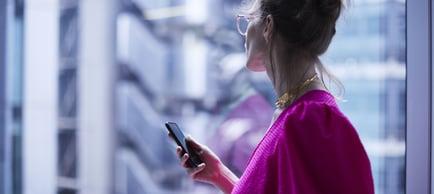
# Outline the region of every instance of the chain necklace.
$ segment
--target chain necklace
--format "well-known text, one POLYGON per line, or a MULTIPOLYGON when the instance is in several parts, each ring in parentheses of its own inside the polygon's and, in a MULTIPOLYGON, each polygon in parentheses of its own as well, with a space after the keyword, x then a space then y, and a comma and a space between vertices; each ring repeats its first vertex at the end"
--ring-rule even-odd
POLYGON ((300 91, 305 88, 310 84, 317 78, 317 74, 314 75, 314 76, 304 81, 302 84, 295 88, 289 91, 284 93, 283 95, 279 97, 275 103, 276 107, 280 109, 282 109, 292 103, 300 91))

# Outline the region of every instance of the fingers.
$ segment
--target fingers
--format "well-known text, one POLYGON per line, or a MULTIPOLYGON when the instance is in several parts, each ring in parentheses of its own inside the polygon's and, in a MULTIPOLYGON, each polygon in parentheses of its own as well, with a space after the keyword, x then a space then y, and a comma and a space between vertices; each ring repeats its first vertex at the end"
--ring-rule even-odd
POLYGON ((180 165, 186 168, 188 168, 187 161, 189 157, 187 153, 185 153, 181 158, 180 164, 182 164, 180 165))
MULTIPOLYGON (((176 153, 177 155, 180 159, 180 165, 185 168, 190 176, 194 179, 196 179, 197 174, 201 172, 205 167, 205 163, 200 163, 197 167, 193 168, 191 168, 188 164, 189 155, 183 151, 183 150, 180 146, 176 146, 176 153)), ((189 147, 190 146, 194 149, 197 154, 201 155, 206 151, 206 147, 201 145, 190 136, 187 136, 186 140, 189 147)), ((167 135, 174 140, 173 134, 169 133, 167 135)))
POLYGON ((202 163, 195 168, 188 168, 187 170, 188 174, 192 177, 190 178, 196 179, 197 174, 201 172, 206 166, 205 163, 202 163))
POLYGON ((176 151, 177 156, 180 158, 181 158, 183 154, 182 149, 180 146, 177 146, 176 151))
POLYGON ((177 150, 178 151, 176 152, 183 156, 179 158, 181 158, 180 161, 180 165, 186 168, 187 172, 190 176, 191 178, 196 179, 197 174, 201 172, 206 166, 205 163, 202 163, 198 165, 198 166, 194 168, 188 167, 187 162, 189 157, 190 156, 186 153, 182 155, 181 150, 182 149, 178 146, 177 150))

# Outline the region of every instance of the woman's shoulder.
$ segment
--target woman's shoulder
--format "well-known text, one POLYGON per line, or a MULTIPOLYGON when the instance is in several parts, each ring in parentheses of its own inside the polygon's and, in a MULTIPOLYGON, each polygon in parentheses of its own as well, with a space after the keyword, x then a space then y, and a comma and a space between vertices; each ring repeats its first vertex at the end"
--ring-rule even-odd
MULTIPOLYGON (((286 168, 288 172, 298 173, 294 177, 309 177, 302 180, 321 180, 314 182, 310 182, 308 188, 321 188, 324 193, 352 193, 360 191, 360 193, 372 193, 373 184, 370 164, 369 159, 361 141, 355 129, 350 122, 338 108, 335 102, 326 94, 320 94, 322 98, 316 98, 308 97, 295 103, 284 112, 280 121, 282 122, 277 131, 280 131, 275 144, 271 159, 276 164, 279 173, 286 168), (293 165, 288 169, 288 163, 293 165), (315 179, 308 179, 312 176, 315 179)), ((302 184, 295 179, 294 184, 302 184)))
POLYGON ((349 120, 340 110, 335 100, 335 97, 326 91, 317 90, 307 93, 301 97, 291 106, 282 112, 282 124, 280 125, 283 133, 292 133, 296 132, 301 133, 309 133, 307 134, 318 132, 335 133, 339 131, 356 131, 349 120))
POLYGON ((302 96, 290 106, 285 110, 282 113, 285 120, 295 121, 300 120, 310 120, 312 119, 320 121, 326 119, 327 119, 331 116, 341 117, 346 118, 344 114, 340 111, 338 106, 333 95, 326 91, 320 90, 313 90, 308 92, 302 96))

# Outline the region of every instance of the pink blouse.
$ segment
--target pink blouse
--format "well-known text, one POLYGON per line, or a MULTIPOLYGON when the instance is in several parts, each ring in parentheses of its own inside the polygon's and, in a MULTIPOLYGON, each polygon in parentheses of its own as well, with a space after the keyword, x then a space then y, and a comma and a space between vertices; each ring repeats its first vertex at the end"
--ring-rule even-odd
POLYGON ((374 187, 370 163, 363 146, 356 131, 350 122, 338 108, 333 96, 326 91, 318 90, 313 90, 306 93, 283 111, 268 130, 258 145, 250 158, 246 169, 231 193, 236 194, 243 193, 284 194, 374 194, 374 187))

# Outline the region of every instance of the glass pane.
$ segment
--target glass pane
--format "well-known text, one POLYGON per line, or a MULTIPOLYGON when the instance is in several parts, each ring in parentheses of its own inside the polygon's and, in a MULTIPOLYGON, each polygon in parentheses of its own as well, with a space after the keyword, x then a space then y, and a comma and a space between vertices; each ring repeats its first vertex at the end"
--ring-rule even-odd
POLYGON ((11 193, 18 194, 22 193, 23 179, 23 169, 22 165, 23 161, 23 133, 22 129, 23 125, 23 57, 24 21, 24 1, 15 1, 13 5, 15 12, 9 26, 11 28, 9 36, 14 38, 10 40, 9 51, 12 50, 10 60, 7 67, 9 70, 10 76, 8 81, 9 85, 8 87, 12 89, 9 94, 11 112, 12 114, 12 122, 10 123, 12 131, 12 160, 11 162, 12 166, 11 193))
POLYGON ((78 192, 72 189, 59 189, 58 192, 58 194, 75 194, 78 192))
POLYGON ((339 23, 334 41, 328 52, 323 58, 330 67, 345 85, 346 90, 344 101, 340 101, 340 106, 356 127, 370 158, 374 177, 376 192, 380 194, 405 193, 405 120, 406 116, 405 103, 406 98, 405 77, 406 48, 405 41, 406 18, 405 7, 405 1, 360 1, 352 1, 352 5, 348 8, 339 23))
MULTIPOLYGON (((121 3, 126 9, 117 17, 117 56, 120 78, 116 86, 116 120, 118 128, 119 148, 116 152, 116 188, 119 193, 165 193, 170 192, 201 193, 217 193, 216 189, 208 185, 193 182, 179 166, 174 150, 174 145, 167 137, 163 122, 176 121, 183 130, 211 148, 233 172, 241 175, 253 150, 270 124, 274 109, 275 94, 266 74, 252 74, 245 69, 244 38, 238 34, 235 19, 236 11, 242 0, 230 0, 216 1, 194 0, 181 1, 169 0, 163 1, 135 0, 121 3)), ((345 84, 346 92, 339 105, 356 127, 371 160, 376 190, 380 194, 395 194, 404 193, 405 181, 405 55, 405 1, 401 0, 354 0, 345 10, 339 22, 336 35, 326 55, 322 56, 323 63, 345 84)))
POLYGON ((78 86, 77 88, 78 80, 78 44, 79 40, 78 17, 79 12, 78 5, 78 1, 74 0, 60 0, 59 25, 59 51, 58 94, 58 129, 57 136, 58 140, 57 157, 57 185, 52 185, 57 188, 59 194, 72 194, 77 193, 78 189, 79 177, 78 173, 79 169, 78 162, 78 139, 77 126, 78 86))
POLYGON ((77 176, 77 147, 76 143, 77 139, 75 133, 75 129, 71 129, 69 130, 64 130, 59 132, 58 141, 58 175, 62 177, 76 178, 77 176))

